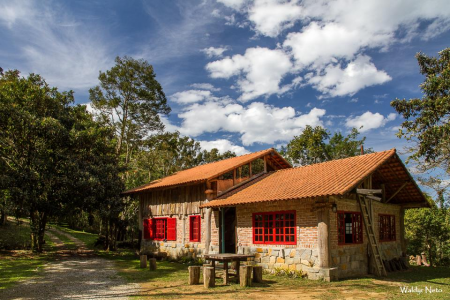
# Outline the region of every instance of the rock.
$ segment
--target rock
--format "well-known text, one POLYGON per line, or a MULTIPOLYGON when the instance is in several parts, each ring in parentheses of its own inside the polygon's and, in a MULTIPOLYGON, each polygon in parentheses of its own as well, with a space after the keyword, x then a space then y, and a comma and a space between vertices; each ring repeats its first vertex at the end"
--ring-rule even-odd
POLYGON ((302 260, 309 260, 311 257, 311 250, 307 249, 306 248, 301 257, 302 260))
POLYGON ((277 258, 276 262, 279 263, 285 263, 285 259, 281 258, 282 257, 277 257, 277 258))

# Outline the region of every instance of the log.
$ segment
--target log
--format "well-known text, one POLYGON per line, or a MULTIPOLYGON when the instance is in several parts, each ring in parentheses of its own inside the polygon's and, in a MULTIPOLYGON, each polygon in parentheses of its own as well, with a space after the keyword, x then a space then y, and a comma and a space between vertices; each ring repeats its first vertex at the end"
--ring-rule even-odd
POLYGON ((245 265, 247 266, 240 266, 240 286, 242 287, 246 287, 251 286, 251 280, 252 266, 245 265))
POLYGON ((147 266, 147 255, 140 255, 140 268, 146 268, 147 266))
POLYGON ((254 266, 253 269, 253 282, 260 283, 262 283, 263 282, 262 277, 263 273, 263 269, 262 266, 254 266))
POLYGON ((204 287, 206 288, 210 288, 215 286, 215 275, 214 268, 212 267, 204 267, 203 269, 203 273, 204 287))
POLYGON ((189 271, 189 285, 194 285, 199 284, 200 276, 200 266, 190 266, 188 267, 189 271))
POLYGON ((156 258, 150 258, 149 261, 149 268, 152 272, 153 271, 157 269, 156 258))
POLYGON ((416 262, 417 266, 423 265, 422 264, 422 260, 420 255, 417 255, 416 258, 416 262))
POLYGON ((421 256, 423 265, 429 267, 430 265, 427 261, 427 259, 425 253, 423 253, 425 252, 421 253, 421 256))

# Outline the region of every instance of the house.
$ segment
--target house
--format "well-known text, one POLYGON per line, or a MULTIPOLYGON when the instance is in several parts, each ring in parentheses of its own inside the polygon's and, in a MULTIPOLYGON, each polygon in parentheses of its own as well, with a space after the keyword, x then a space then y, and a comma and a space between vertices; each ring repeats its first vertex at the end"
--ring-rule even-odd
POLYGON ((397 154, 396 149, 294 168, 272 148, 257 152, 191 168, 127 191, 123 194, 139 197, 139 213, 143 234, 141 249, 143 253, 159 253, 173 258, 188 257, 195 258, 206 253, 234 253, 255 254, 255 262, 267 269, 282 268, 302 271, 313 279, 323 278, 329 280, 373 273, 382 275, 382 260, 406 257, 406 243, 404 235, 404 211, 410 208, 429 207, 429 204, 397 154))

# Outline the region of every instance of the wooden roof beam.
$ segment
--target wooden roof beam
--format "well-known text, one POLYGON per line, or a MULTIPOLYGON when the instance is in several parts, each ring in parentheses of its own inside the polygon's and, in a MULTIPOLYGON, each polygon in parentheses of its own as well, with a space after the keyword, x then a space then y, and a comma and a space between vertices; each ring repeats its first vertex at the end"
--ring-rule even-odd
POLYGON ((385 203, 387 203, 395 197, 409 182, 410 181, 405 181, 407 182, 404 182, 402 186, 388 199, 387 199, 385 203))

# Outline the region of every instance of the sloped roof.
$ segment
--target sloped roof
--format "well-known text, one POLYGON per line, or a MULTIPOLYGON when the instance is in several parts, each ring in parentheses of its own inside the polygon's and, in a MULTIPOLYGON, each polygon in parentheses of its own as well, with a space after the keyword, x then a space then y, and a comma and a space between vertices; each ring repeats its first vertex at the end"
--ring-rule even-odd
MULTIPOLYGON (((324 196, 339 195, 343 195, 349 192, 353 189, 366 177, 374 172, 378 168, 391 159, 400 160, 396 154, 396 149, 358 156, 321 163, 295 168, 280 170, 274 172, 268 176, 256 182, 252 185, 223 199, 223 197, 202 205, 202 207, 212 207, 231 206, 241 204, 294 199, 308 198, 324 196)), ((410 176, 405 167, 403 172, 406 172, 417 198, 421 201, 426 201, 420 190, 410 176)))
POLYGON ((268 154, 272 154, 272 159, 283 168, 291 168, 290 164, 283 159, 272 147, 268 149, 264 150, 236 157, 198 166, 193 168, 177 172, 169 176, 129 190, 122 193, 123 194, 129 194, 151 189, 174 186, 184 184, 205 181, 216 177, 226 173, 240 166, 247 164, 253 160, 263 157, 268 154))

